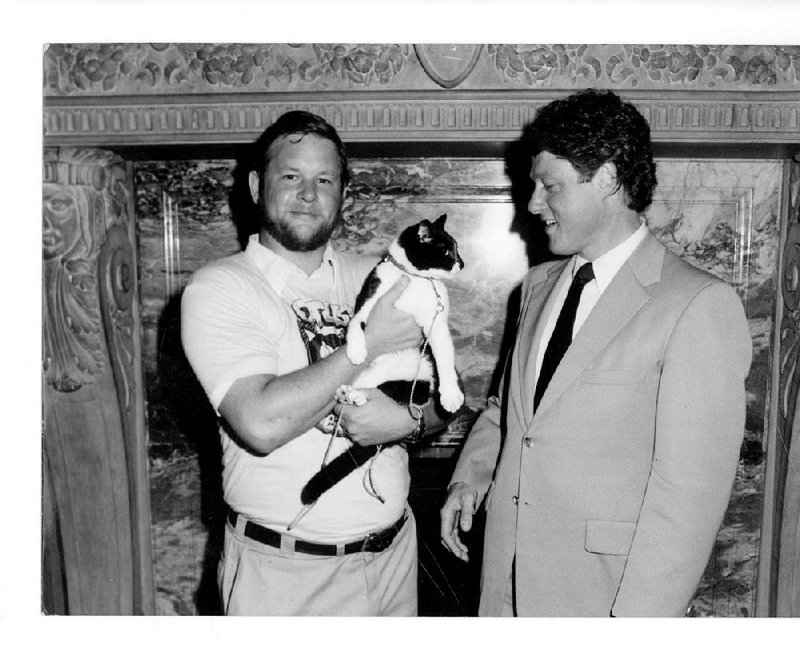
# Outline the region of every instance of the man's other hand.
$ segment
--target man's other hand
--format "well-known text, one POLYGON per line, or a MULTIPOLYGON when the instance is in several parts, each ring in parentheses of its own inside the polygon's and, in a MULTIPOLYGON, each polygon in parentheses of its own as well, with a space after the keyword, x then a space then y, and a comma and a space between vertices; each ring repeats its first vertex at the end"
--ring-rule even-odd
POLYGON ((466 562, 468 561, 468 548, 460 539, 459 531, 467 532, 471 530, 473 518, 477 503, 477 492, 474 487, 462 482, 457 482, 452 484, 448 490, 448 496, 440 512, 441 520, 441 538, 445 547, 458 558, 466 562))

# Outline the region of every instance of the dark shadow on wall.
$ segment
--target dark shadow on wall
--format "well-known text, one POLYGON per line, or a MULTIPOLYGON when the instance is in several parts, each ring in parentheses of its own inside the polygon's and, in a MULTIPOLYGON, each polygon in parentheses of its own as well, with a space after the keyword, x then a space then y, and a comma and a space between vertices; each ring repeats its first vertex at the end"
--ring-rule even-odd
MULTIPOLYGON (((157 384, 149 389, 149 400, 151 424, 163 438, 163 444, 160 448, 156 437, 156 452, 162 448, 168 453, 182 444, 186 452, 197 456, 200 474, 200 517, 208 532, 202 563, 201 579, 194 597, 197 612, 201 615, 221 615, 222 611, 216 583, 216 573, 224 542, 225 518, 227 511, 222 492, 222 462, 217 418, 184 353, 181 341, 180 293, 173 296, 165 306, 158 323, 157 384)), ((250 194, 248 179, 252 161, 251 153, 252 145, 247 144, 238 149, 228 201, 240 248, 246 248, 249 234, 258 233, 259 227, 257 207, 250 194)), ((196 501, 185 503, 188 509, 196 506, 196 501)), ((176 495, 168 497, 175 503, 176 495)))
MULTIPOLYGON (((216 582, 217 565, 223 549, 225 520, 227 510, 222 491, 222 460, 217 417, 193 371, 183 350, 181 341, 180 292, 168 301, 158 321, 157 389, 151 392, 148 404, 157 408, 149 413, 152 420, 155 412, 158 427, 165 433, 165 443, 183 442, 188 453, 196 454, 200 473, 200 519, 209 531, 202 562, 200 583, 194 597, 197 614, 203 615, 222 615, 222 609, 216 582)), ((228 195, 229 208, 240 248, 246 247, 249 236, 259 230, 257 206, 251 198, 248 180, 252 162, 252 144, 245 144, 236 150, 233 182, 228 195)), ((196 507, 196 501, 186 502, 187 507, 196 507)))
POLYGON ((518 234, 525 243, 529 267, 557 258, 548 249, 548 239, 544 230, 544 225, 537 216, 531 214, 528 209, 534 186, 530 178, 531 166, 531 158, 525 147, 517 140, 508 145, 505 155, 505 171, 511 185, 511 194, 514 207, 514 215, 511 226, 511 231, 518 234))
MULTIPOLYGON (((531 158, 518 139, 508 145, 505 155, 505 171, 511 185, 511 195, 514 208, 514 214, 511 225, 511 231, 518 234, 525 245, 529 268, 550 260, 559 259, 549 251, 547 237, 544 231, 544 226, 538 217, 528 212, 528 206, 533 190, 533 184, 530 178, 531 158)), ((520 310, 521 294, 521 285, 517 285, 510 293, 507 304, 505 325, 496 367, 491 380, 489 395, 497 395, 504 367, 513 349, 516 336, 516 326, 520 310)))
MULTIPOLYGON (((438 514, 431 515, 430 501, 439 499, 437 509, 445 500, 447 483, 457 461, 458 454, 438 466, 437 474, 424 474, 428 461, 412 461, 412 482, 417 483, 412 489, 410 502, 415 511, 420 532, 420 615, 436 615, 477 616, 485 520, 485 509, 480 506, 474 519, 472 532, 461 536, 469 548, 470 563, 463 564, 441 547, 441 543, 428 541, 439 536, 438 514), (449 476, 442 480, 443 473, 449 476), (438 480, 438 488, 433 484, 438 480)), ((514 214, 510 230, 518 234, 525 244, 528 268, 555 258, 549 251, 543 224, 527 210, 533 187, 530 177, 531 159, 518 140, 508 146, 505 155, 505 170, 510 182, 514 214)), ((500 391, 503 372, 514 346, 521 299, 521 284, 510 291, 506 309, 506 320, 501 340, 497 363, 490 382, 488 395, 507 394, 500 391)))
POLYGON ((260 231, 260 226, 258 209, 252 198, 249 186, 249 172, 255 169, 253 162, 252 145, 248 144, 241 147, 236 156, 236 164, 233 171, 233 182, 229 195, 229 205, 232 220, 236 228, 237 236, 241 248, 245 249, 249 236, 260 231))
POLYGON ((200 615, 220 615, 221 611, 216 583, 216 571, 223 544, 226 511, 222 493, 221 466, 221 449, 216 416, 186 357, 181 343, 180 312, 180 293, 170 299, 159 320, 157 369, 159 401, 148 401, 161 411, 155 410, 160 428, 168 432, 171 437, 184 439, 187 449, 196 454, 199 463, 200 481, 200 516, 209 533, 204 553, 201 582, 195 595, 195 604, 200 615))

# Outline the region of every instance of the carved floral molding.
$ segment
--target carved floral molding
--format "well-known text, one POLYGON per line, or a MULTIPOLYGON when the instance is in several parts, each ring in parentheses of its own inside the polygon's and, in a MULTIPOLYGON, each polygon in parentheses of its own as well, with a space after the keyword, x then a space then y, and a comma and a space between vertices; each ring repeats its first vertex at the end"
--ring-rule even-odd
POLYGON ((47 96, 113 94, 207 93, 238 91, 322 91, 378 88, 403 90, 461 86, 468 88, 563 88, 597 86, 630 89, 796 91, 800 82, 800 46, 672 45, 586 45, 452 44, 219 44, 183 43, 175 44, 53 44, 44 57, 44 91, 47 96))

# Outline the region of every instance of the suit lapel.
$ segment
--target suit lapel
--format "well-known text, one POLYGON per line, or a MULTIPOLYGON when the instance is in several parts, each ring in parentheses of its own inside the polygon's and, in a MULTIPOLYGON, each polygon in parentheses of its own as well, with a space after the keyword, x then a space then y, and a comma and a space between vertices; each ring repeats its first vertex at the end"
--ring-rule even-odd
POLYGON ((553 376, 539 404, 537 416, 546 410, 574 381, 577 377, 634 316, 650 297, 646 290, 647 286, 659 281, 664 253, 664 248, 649 232, 629 259, 625 262, 602 295, 574 339, 553 376))
POLYGON ((512 387, 512 391, 519 391, 522 399, 517 401, 519 409, 523 410, 525 425, 529 424, 533 416, 533 385, 538 348, 543 328, 542 318, 548 299, 564 269, 572 259, 565 259, 538 273, 536 279, 532 279, 530 291, 524 311, 520 319, 520 333, 517 339, 516 346, 518 357, 515 361, 518 370, 517 375, 520 383, 520 387, 512 387))

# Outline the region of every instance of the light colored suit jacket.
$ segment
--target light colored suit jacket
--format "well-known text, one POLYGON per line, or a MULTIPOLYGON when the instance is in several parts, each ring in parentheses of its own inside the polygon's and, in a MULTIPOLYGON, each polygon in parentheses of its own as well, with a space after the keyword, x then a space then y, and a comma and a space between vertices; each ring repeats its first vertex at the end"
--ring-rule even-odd
POLYGON ((480 608, 480 615, 499 615, 515 558, 517 613, 525 616, 683 616, 708 560, 728 502, 737 467, 745 417, 745 379, 751 361, 751 340, 740 299, 729 285, 672 255, 649 233, 607 287, 569 348, 533 414, 533 378, 543 310, 566 261, 535 266, 524 278, 516 344, 505 371, 501 398, 493 398, 470 432, 451 481, 474 485, 487 507, 480 608))

